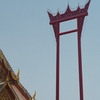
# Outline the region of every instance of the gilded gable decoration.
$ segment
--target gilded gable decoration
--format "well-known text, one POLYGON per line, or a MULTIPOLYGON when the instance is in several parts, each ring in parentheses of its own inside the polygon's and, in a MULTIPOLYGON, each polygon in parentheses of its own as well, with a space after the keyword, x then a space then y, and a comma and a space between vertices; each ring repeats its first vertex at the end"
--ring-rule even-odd
POLYGON ((20 74, 20 70, 18 68, 18 72, 16 75, 13 70, 9 64, 2 51, 0 49, 0 100, 32 100, 32 97, 28 92, 22 85, 19 81, 20 77, 19 78, 20 74))

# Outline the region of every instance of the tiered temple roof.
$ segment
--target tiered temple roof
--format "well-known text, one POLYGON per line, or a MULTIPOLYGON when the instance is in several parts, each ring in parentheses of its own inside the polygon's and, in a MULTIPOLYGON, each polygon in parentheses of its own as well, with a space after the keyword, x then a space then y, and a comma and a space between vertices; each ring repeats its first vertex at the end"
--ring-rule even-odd
POLYGON ((9 64, 2 51, 0 49, 0 100, 32 100, 32 97, 31 96, 27 91, 22 85, 19 81, 19 70, 17 75, 16 75, 9 64))

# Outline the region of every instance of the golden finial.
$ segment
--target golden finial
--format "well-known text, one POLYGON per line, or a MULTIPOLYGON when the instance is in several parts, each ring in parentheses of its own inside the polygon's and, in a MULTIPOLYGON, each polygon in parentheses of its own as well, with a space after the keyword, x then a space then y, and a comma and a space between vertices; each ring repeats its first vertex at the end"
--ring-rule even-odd
POLYGON ((20 69, 18 69, 18 72, 16 76, 19 82, 20 76, 19 78, 20 73, 20 69))
POLYGON ((35 90, 33 97, 31 97, 35 100, 36 100, 36 92, 35 90))

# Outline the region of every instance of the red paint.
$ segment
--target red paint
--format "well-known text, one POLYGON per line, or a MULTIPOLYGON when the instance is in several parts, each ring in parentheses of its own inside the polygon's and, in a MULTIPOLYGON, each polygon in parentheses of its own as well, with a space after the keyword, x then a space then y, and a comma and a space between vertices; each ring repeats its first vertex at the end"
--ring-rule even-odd
MULTIPOLYGON (((60 39, 59 35, 57 35, 56 40, 57 41, 56 46, 57 50, 56 48, 56 100, 59 100, 59 78, 60 80, 59 75, 60 77, 59 72, 60 74, 59 69, 59 67, 60 63, 59 65, 60 60, 59 62, 60 56, 59 52, 60 53, 59 49, 60 51, 59 46, 60 48, 60 39)), ((56 26, 56 32, 59 33, 59 23, 57 23, 56 26)))
POLYGON ((84 100, 83 95, 83 86, 82 71, 82 64, 81 49, 81 36, 83 24, 85 16, 89 15, 88 14, 88 12, 87 12, 90 2, 90 0, 89 0, 87 4, 86 3, 85 7, 81 9, 79 6, 77 9, 78 10, 72 11, 71 10, 69 7, 69 4, 68 7, 65 13, 64 14, 60 14, 58 11, 57 15, 53 16, 49 11, 48 14, 50 19, 50 23, 53 27, 54 33, 55 33, 56 43, 56 100, 59 100, 59 83, 60 79, 59 81, 60 77, 59 79, 60 73, 60 69, 59 71, 60 67, 59 65, 60 59, 60 53, 59 55, 60 51, 59 52, 60 48, 60 36, 63 35, 75 32, 77 32, 78 46, 78 64, 79 68, 78 66, 79 70, 79 82, 80 96, 80 100, 84 100), (60 23, 66 21, 71 20, 73 19, 77 19, 77 29, 70 30, 65 32, 60 33, 60 23))

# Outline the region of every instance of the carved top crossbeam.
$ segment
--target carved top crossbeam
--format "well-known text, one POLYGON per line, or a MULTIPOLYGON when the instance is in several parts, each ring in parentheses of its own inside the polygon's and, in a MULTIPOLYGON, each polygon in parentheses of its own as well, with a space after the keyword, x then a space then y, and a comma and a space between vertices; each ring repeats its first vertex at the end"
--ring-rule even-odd
POLYGON ((78 8, 76 10, 72 11, 69 6, 69 4, 66 11, 64 12, 66 13, 60 14, 58 10, 58 13, 54 16, 52 16, 54 15, 49 12, 48 13, 50 20, 50 24, 53 24, 57 22, 61 22, 66 21, 77 18, 83 16, 87 16, 88 14, 88 12, 87 12, 90 2, 90 0, 89 0, 84 7, 85 8, 81 8, 79 5, 78 8))

